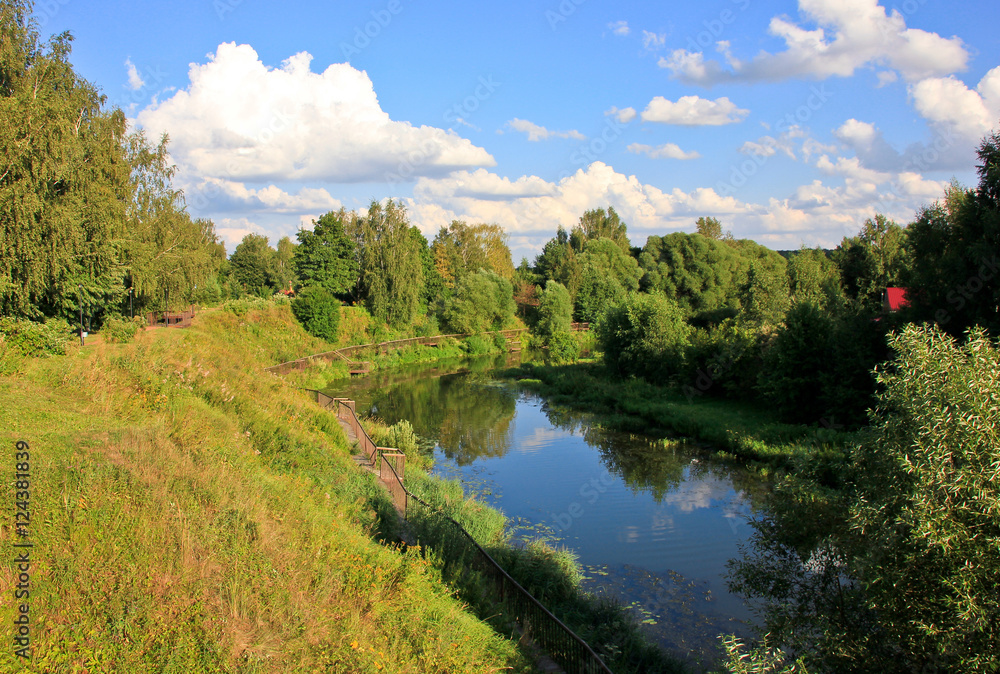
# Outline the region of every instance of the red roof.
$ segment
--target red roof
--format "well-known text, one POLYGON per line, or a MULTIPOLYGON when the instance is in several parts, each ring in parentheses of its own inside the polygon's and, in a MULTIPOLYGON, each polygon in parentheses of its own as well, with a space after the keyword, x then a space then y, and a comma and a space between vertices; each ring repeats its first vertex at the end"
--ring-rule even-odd
POLYGON ((886 290, 886 304, 889 311, 896 311, 902 308, 909 306, 909 302, 907 298, 907 288, 895 287, 888 287, 886 290))

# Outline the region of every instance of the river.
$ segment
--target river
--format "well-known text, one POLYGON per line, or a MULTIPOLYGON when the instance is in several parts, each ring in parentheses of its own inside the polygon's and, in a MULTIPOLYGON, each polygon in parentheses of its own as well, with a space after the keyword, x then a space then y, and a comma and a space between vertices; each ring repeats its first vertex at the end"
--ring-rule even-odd
POLYGON ((748 519, 767 488, 757 475, 737 466, 715 462, 702 449, 682 443, 604 430, 589 415, 550 406, 536 394, 490 377, 489 370, 503 362, 494 358, 401 369, 337 383, 326 393, 356 399, 359 413, 373 412, 390 424, 405 418, 427 442, 424 451, 433 452, 435 475, 460 479, 466 490, 505 512, 517 539, 544 537, 575 552, 584 570, 586 590, 613 595, 635 612, 649 638, 668 651, 708 666, 721 652, 718 634, 750 635, 748 610, 740 598, 729 593, 725 584, 726 565, 750 534, 748 519))

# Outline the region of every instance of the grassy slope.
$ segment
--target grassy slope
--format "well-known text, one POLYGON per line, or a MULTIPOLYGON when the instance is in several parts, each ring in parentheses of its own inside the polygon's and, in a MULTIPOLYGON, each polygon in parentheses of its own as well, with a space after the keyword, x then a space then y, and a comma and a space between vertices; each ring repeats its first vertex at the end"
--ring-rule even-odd
MULTIPOLYGON (((32 671, 232 671, 251 672, 306 671, 478 672, 527 667, 518 650, 468 613, 441 582, 439 573, 416 552, 403 552, 377 544, 378 512, 389 506, 373 478, 355 468, 339 426, 304 394, 260 372, 289 353, 319 352, 329 347, 301 333, 287 308, 273 308, 239 317, 221 310, 201 316, 190 329, 143 332, 133 344, 73 347, 68 356, 23 362, 19 373, 0 378, 0 426, 4 450, 1 502, 13 512, 13 443, 17 438, 31 442, 32 638, 32 671)), ((0 527, 0 555, 11 560, 14 533, 9 516, 0 527)), ((0 593, 10 598, 15 577, 10 564, 0 567, 0 593)), ((12 647, 0 648, 0 672, 14 669, 12 647)), ((0 624, 12 625, 13 602, 0 602, 0 624)))

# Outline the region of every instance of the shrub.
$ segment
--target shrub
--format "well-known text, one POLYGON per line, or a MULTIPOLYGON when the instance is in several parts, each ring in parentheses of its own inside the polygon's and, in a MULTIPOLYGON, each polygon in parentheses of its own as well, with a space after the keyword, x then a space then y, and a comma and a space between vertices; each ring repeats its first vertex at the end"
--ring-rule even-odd
POLYGON ((65 354, 66 344, 73 339, 73 331, 68 322, 63 319, 48 319, 44 324, 25 319, 6 317, 0 319, 0 336, 5 344, 5 348, 25 356, 33 357, 65 354))
POLYGON ((680 307, 672 300, 660 293, 646 294, 632 294, 620 305, 609 309, 595 327, 598 341, 604 353, 605 362, 612 371, 622 376, 639 376, 653 382, 671 377, 683 369, 686 350, 691 330, 680 307))
POLYGON ((340 311, 340 302, 329 290, 321 286, 310 286, 301 289, 292 303, 292 312, 308 333, 330 342, 335 342, 338 334, 340 311))
POLYGON ((128 319, 116 315, 112 315, 104 320, 100 333, 107 342, 114 343, 126 343, 132 340, 139 330, 142 320, 140 316, 135 319, 128 319))
POLYGON ((253 296, 247 296, 242 298, 230 300, 223 304, 223 310, 227 311, 241 317, 246 316, 249 311, 263 309, 269 306, 268 300, 253 296))
POLYGON ((548 358, 549 362, 556 364, 570 363, 576 360, 579 354, 579 344, 571 332, 560 332, 551 336, 548 340, 548 358))

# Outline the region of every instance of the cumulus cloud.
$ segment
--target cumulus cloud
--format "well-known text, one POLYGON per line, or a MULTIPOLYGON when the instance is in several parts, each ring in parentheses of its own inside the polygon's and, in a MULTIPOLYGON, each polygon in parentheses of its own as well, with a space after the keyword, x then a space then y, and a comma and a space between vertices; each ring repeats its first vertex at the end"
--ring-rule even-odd
POLYGON ((702 53, 679 49, 660 59, 659 65, 671 71, 673 76, 686 82, 708 85, 726 82, 776 81, 799 77, 822 79, 835 76, 848 77, 861 67, 878 66, 898 72, 909 81, 950 74, 965 69, 969 56, 965 45, 959 37, 946 38, 934 33, 906 27, 905 18, 894 8, 890 13, 875 0, 799 0, 800 15, 816 27, 808 29, 784 17, 773 17, 769 25, 770 34, 784 41, 786 49, 780 53, 761 52, 750 61, 742 61, 732 56, 729 43, 718 43, 727 67, 720 61, 706 61, 702 53))
POLYGON ((141 89, 145 85, 145 81, 142 78, 135 65, 132 63, 130 58, 127 58, 125 62, 128 80, 128 88, 133 91, 141 89))
POLYGON ((574 130, 566 131, 554 131, 526 120, 515 118, 506 123, 508 127, 519 132, 524 133, 528 136, 528 140, 534 142, 551 138, 570 138, 580 140, 585 140, 585 136, 578 131, 574 130))
POLYGON ((701 155, 695 151, 688 152, 683 150, 677 145, 672 143, 668 143, 655 147, 649 145, 637 143, 633 143, 627 146, 627 151, 637 154, 644 154, 652 158, 663 158, 683 160, 698 159, 701 155))
POLYGON ((953 75, 946 78, 928 78, 911 85, 909 91, 915 107, 919 114, 939 129, 948 131, 966 140, 978 140, 995 128, 1000 117, 1000 66, 988 71, 973 91, 953 75))
POLYGON ((739 108, 725 96, 714 101, 691 95, 682 97, 675 102, 659 96, 653 98, 641 115, 643 121, 685 126, 722 125, 739 122, 749 114, 749 110, 739 108))
POLYGON ((627 21, 621 20, 623 21, 618 21, 608 24, 608 28, 617 36, 625 36, 629 35, 630 31, 627 21))
POLYGON ((875 125, 852 118, 846 121, 834 131, 835 137, 855 153, 865 166, 877 170, 898 172, 919 171, 950 171, 968 169, 969 161, 982 138, 996 129, 1000 118, 1000 65, 987 72, 974 89, 953 76, 923 79, 908 86, 910 97, 917 112, 927 121, 932 137, 924 142, 915 142, 900 150, 892 146, 875 125))
POLYGON ((323 212, 340 209, 342 203, 331 195, 326 189, 303 187, 296 193, 292 194, 275 185, 271 185, 257 189, 247 187, 244 183, 220 178, 206 177, 194 184, 184 186, 186 201, 200 211, 210 210, 214 212, 247 211, 293 214, 318 211, 323 212))
POLYGON ((251 46, 225 42, 205 64, 192 64, 189 72, 190 84, 164 101, 155 103, 140 112, 136 119, 154 138, 165 131, 171 135, 171 154, 179 166, 198 175, 248 181, 289 180, 322 180, 345 183, 383 180, 391 175, 416 178, 422 175, 444 175, 454 170, 496 165, 492 155, 451 131, 391 120, 381 108, 368 75, 346 64, 333 64, 321 73, 311 72, 311 56, 305 51, 286 59, 278 69, 265 66, 251 46))
POLYGON ((620 122, 624 124, 629 123, 636 118, 637 114, 636 109, 629 107, 620 110, 616 107, 613 107, 603 113, 607 116, 613 116, 620 122))
POLYGON ((598 161, 555 182, 548 182, 534 176, 523 177, 513 182, 483 170, 459 174, 443 179, 422 178, 418 181, 408 205, 414 223, 429 235, 456 219, 480 222, 497 222, 515 237, 521 236, 540 245, 553 234, 557 225, 571 227, 587 209, 612 205, 618 211, 641 243, 641 233, 662 233, 683 227, 692 228, 697 216, 741 212, 745 207, 733 197, 718 195, 713 188, 700 188, 687 192, 676 188, 669 192, 640 182, 635 176, 627 176, 598 161), (495 189, 503 187, 510 191, 501 200, 492 195, 483 196, 470 189, 470 183, 495 189), (519 190, 525 194, 511 194, 519 190))

